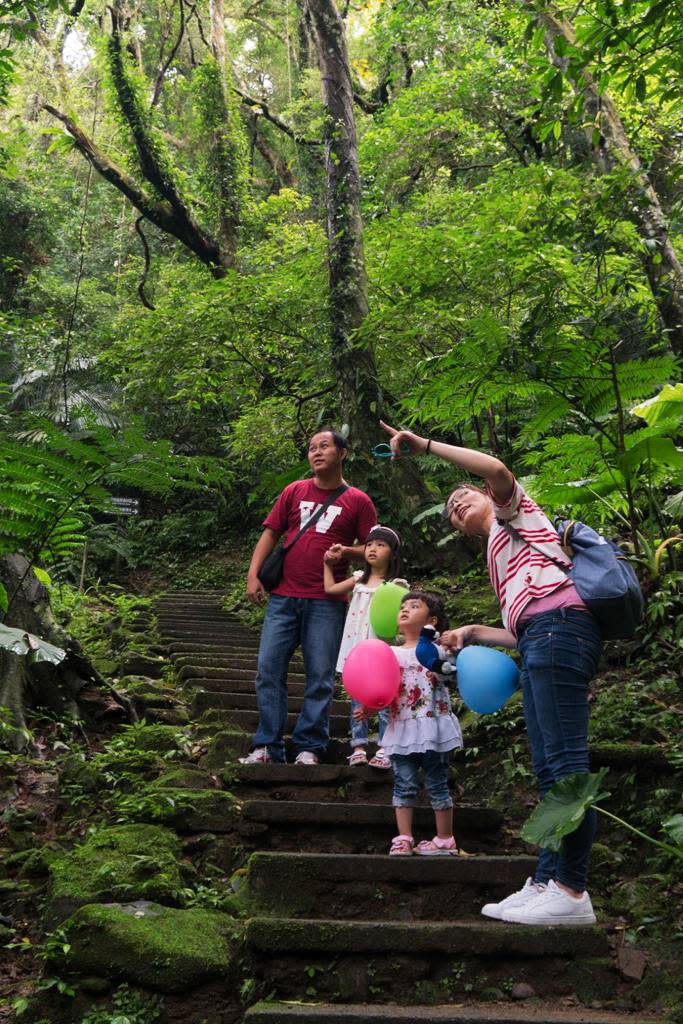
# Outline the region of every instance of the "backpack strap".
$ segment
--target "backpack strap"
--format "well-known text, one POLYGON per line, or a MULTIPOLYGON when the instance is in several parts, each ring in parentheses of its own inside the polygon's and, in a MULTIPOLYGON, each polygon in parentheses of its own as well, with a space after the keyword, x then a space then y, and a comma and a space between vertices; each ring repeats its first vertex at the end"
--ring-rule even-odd
MULTIPOLYGON (((503 520, 503 526, 511 535, 537 552, 547 559, 568 576, 570 573, 570 569, 538 547, 534 544, 526 540, 512 524, 503 520)), ((568 558, 572 561, 571 555, 565 550, 564 543, 564 536, 574 527, 574 522, 571 521, 562 539, 558 536, 558 540, 568 558)), ((557 530, 557 526, 554 522, 553 524, 557 530)))

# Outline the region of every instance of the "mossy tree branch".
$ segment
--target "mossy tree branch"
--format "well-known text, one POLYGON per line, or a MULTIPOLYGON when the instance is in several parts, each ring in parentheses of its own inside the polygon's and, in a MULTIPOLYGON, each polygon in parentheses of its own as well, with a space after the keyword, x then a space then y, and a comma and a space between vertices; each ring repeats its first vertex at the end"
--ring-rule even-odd
POLYGON ((43 108, 62 123, 73 140, 78 151, 91 163, 95 170, 127 198, 137 210, 164 232, 173 236, 197 255, 200 260, 209 266, 214 276, 222 276, 223 270, 220 264, 220 252, 217 242, 200 229, 192 230, 186 219, 180 218, 171 204, 154 197, 113 161, 95 144, 72 118, 46 102, 43 108))

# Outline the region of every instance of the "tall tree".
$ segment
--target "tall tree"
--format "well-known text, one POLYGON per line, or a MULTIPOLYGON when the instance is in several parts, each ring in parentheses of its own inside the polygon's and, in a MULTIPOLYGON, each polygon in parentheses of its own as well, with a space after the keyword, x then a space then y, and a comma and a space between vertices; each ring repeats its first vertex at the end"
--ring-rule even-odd
POLYGON ((315 42, 326 111, 325 129, 326 219, 328 246, 331 355, 340 389, 341 410, 356 442, 371 444, 376 434, 375 424, 380 410, 381 398, 373 350, 367 339, 359 340, 358 333, 368 311, 368 295, 363 244, 363 229, 360 202, 360 183, 352 81, 343 21, 333 0, 305 0, 305 14, 315 42))
POLYGON ((522 5, 531 12, 536 22, 544 31, 545 45, 551 62, 558 68, 558 72, 567 76, 573 88, 581 97, 587 114, 589 140, 598 166, 604 173, 621 166, 631 175, 633 195, 632 215, 644 240, 644 268, 672 349, 677 355, 683 355, 683 266, 669 234, 668 221, 657 192, 628 136, 616 105, 608 92, 600 90, 599 83, 589 69, 580 62, 575 64, 567 54, 576 44, 576 34, 571 23, 550 7, 539 8, 532 0, 522 0, 522 5))

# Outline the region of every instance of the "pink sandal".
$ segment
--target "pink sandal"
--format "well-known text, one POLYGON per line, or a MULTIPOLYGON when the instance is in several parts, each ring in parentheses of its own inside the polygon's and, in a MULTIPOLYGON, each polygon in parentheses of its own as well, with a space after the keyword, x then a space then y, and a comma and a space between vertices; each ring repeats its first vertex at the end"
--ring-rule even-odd
POLYGON ((423 840, 416 847, 414 852, 419 855, 426 856, 446 856, 451 855, 458 856, 460 852, 453 836, 446 839, 440 839, 437 835, 431 840, 423 840))
POLYGON ((392 766, 389 758, 382 747, 379 747, 373 757, 369 760, 368 764, 373 768, 385 770, 391 769, 392 766))
POLYGON ((365 748, 355 748, 352 754, 347 759, 350 766, 362 765, 367 764, 367 754, 365 748))
POLYGON ((398 835, 392 839, 389 855, 413 855, 415 843, 413 837, 408 835, 398 835))

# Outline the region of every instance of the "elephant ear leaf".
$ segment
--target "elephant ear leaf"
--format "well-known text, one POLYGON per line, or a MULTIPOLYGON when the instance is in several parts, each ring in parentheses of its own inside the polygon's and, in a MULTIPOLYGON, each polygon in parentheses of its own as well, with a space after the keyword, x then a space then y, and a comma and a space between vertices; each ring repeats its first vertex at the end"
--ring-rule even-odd
POLYGON ((596 773, 574 774, 554 784, 524 824, 521 835, 526 842, 555 851, 559 851, 562 839, 579 827, 589 807, 596 802, 609 796, 609 792, 600 792, 607 769, 603 768, 596 773))
POLYGON ((0 649, 21 656, 27 656, 31 663, 47 662, 56 666, 66 658, 66 652, 60 648, 53 645, 32 634, 20 629, 0 624, 0 649))
POLYGON ((663 822, 663 827, 673 841, 679 846, 683 847, 683 814, 679 813, 663 822))

